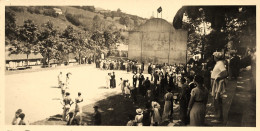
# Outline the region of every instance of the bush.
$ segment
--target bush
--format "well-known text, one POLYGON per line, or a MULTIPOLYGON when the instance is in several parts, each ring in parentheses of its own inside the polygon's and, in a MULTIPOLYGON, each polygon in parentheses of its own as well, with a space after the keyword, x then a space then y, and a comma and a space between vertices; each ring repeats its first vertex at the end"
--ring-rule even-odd
POLYGON ((16 12, 24 12, 24 11, 23 7, 15 6, 11 6, 10 9, 16 12))
POLYGON ((41 14, 40 9, 36 8, 34 10, 35 15, 36 14, 41 14))
POLYGON ((55 10, 51 9, 47 9, 45 10, 44 10, 43 14, 47 16, 58 17, 59 14, 56 13, 55 10))
POLYGON ((95 7, 93 6, 83 6, 82 9, 92 12, 96 11, 95 10, 95 7))
POLYGON ((34 12, 34 8, 32 7, 28 7, 27 10, 29 13, 33 14, 34 12))
POLYGON ((67 14, 66 15, 66 19, 74 25, 77 26, 81 25, 81 24, 78 18, 73 15, 69 13, 67 14))

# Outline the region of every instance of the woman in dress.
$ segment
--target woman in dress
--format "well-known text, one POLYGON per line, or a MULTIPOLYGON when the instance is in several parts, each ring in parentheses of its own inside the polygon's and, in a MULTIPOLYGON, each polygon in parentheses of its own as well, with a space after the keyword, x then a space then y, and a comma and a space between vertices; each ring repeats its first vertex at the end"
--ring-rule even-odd
POLYGON ((164 97, 165 101, 164 109, 163 114, 163 121, 169 121, 171 117, 173 112, 172 113, 173 105, 173 94, 171 93, 171 89, 169 89, 171 88, 167 89, 167 92, 164 97))
POLYGON ((142 109, 139 108, 137 109, 136 110, 137 115, 135 117, 135 121, 138 127, 139 126, 143 126, 143 122, 142 124, 143 119, 143 115, 142 112, 143 114, 142 109))
POLYGON ((130 98, 130 93, 131 95, 130 88, 130 82, 129 84, 128 80, 126 80, 124 89, 125 93, 125 97, 128 98, 126 97, 130 98))
POLYGON ((194 80, 194 84, 197 86, 193 89, 192 90, 187 113, 190 117, 190 125, 193 126, 204 126, 205 117, 206 111, 206 106, 208 98, 208 90, 204 87, 203 86, 203 77, 199 76, 195 76, 194 80))
POLYGON ((158 102, 154 101, 151 102, 152 108, 152 122, 154 126, 158 126, 160 124, 161 120, 161 116, 159 110, 160 110, 160 106, 158 102))

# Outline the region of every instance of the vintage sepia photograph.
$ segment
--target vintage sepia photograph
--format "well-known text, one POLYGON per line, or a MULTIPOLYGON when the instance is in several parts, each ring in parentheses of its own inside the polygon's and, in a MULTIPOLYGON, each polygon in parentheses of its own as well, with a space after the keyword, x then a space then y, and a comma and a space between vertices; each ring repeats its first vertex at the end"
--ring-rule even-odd
POLYGON ((193 5, 177 3, 168 0, 154 1, 150 3, 146 1, 114 0, 108 1, 98 0, 74 5, 4 5, 4 13, 5 37, 4 42, 5 60, 4 115, 4 125, 76 126, 139 126, 184 127, 256 127, 256 18, 256 5, 221 5, 193 5))

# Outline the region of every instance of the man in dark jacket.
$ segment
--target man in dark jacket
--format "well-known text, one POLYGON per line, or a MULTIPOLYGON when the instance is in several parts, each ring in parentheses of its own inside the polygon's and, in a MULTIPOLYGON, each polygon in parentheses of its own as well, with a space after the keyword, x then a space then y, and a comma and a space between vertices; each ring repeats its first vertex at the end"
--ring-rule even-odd
POLYGON ((94 106, 93 108, 94 108, 93 122, 94 125, 101 125, 101 115, 99 111, 98 110, 98 106, 94 106))
POLYGON ((148 89, 149 91, 151 84, 149 78, 147 77, 144 83, 144 90, 143 88, 144 93, 143 96, 145 96, 145 95, 148 89))

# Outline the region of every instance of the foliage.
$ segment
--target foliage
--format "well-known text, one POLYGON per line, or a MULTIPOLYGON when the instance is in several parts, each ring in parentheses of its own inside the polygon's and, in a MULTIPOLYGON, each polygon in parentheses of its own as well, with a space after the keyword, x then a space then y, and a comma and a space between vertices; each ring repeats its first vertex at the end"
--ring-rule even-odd
POLYGON ((19 6, 10 6, 10 9, 16 12, 24 12, 24 8, 19 6))
POLYGON ((201 40, 205 48, 205 52, 206 57, 210 57, 212 53, 217 50, 227 50, 228 45, 226 44, 231 40, 235 48, 239 46, 239 42, 246 26, 248 21, 250 17, 255 17, 256 11, 255 6, 183 6, 177 13, 175 17, 173 22, 173 26, 177 29, 181 27, 188 30, 189 35, 188 40, 188 49, 194 52, 200 46, 201 40), (212 30, 213 31, 209 34, 199 36, 204 31, 198 31, 202 23, 209 23, 212 30), (182 21, 185 14, 188 21, 187 23, 182 21))
POLYGON ((47 16, 58 17, 59 15, 60 14, 56 13, 54 9, 45 9, 43 12, 43 14, 47 16))
POLYGON ((49 21, 43 25, 43 31, 41 31, 41 35, 39 37, 40 43, 39 41, 39 46, 40 52, 45 59, 47 60, 47 64, 50 65, 50 60, 55 58, 56 53, 58 52, 57 47, 59 39, 58 40, 57 30, 54 29, 53 24, 51 21, 49 21))
POLYGON ((12 42, 12 46, 15 48, 11 48, 14 50, 10 50, 12 54, 13 53, 17 53, 15 54, 22 53, 23 53, 27 55, 27 65, 28 63, 28 58, 29 54, 33 53, 37 53, 39 51, 38 48, 37 44, 38 40, 39 33, 37 27, 37 26, 33 21, 28 19, 29 20, 24 21, 24 25, 21 27, 19 27, 18 34, 18 40, 20 41, 16 41, 12 42))
POLYGON ((69 13, 66 14, 66 19, 74 25, 76 26, 80 26, 81 24, 78 18, 73 15, 69 13))
POLYGON ((92 30, 93 32, 98 31, 102 31, 105 29, 102 27, 105 27, 101 25, 103 25, 103 21, 101 19, 99 15, 95 15, 93 18, 93 23, 92 30))
POLYGON ((121 16, 119 20, 120 24, 124 25, 128 27, 130 26, 130 17, 126 16, 123 16, 122 18, 121 16))
POLYGON ((41 14, 40 9, 37 7, 27 7, 27 11, 32 14, 34 13, 37 14, 41 14))
POLYGON ((16 20, 15 17, 15 13, 11 11, 6 11, 5 14, 5 35, 9 40, 13 40, 17 38, 17 31, 16 22, 15 24, 16 20))

